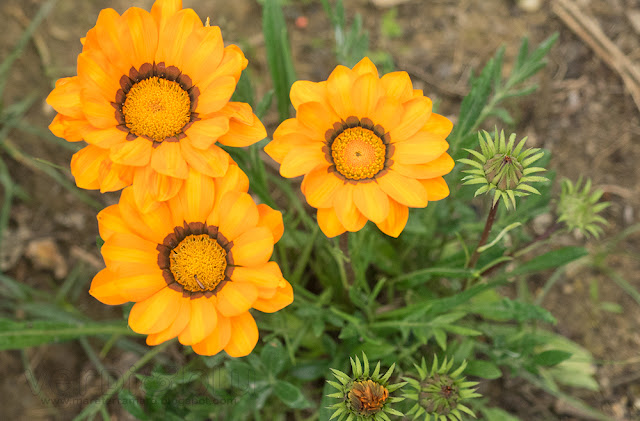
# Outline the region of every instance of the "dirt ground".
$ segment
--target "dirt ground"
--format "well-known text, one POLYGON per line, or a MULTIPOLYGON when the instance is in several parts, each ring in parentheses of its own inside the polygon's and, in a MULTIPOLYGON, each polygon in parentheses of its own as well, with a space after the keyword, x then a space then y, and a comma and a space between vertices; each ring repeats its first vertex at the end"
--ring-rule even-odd
MULTIPOLYGON (((360 12, 370 35, 370 49, 376 54, 389 53, 398 69, 410 72, 415 86, 439 103, 440 112, 454 120, 465 92, 471 69, 480 69, 502 44, 506 46, 505 63, 511 63, 523 36, 528 36, 533 46, 557 31, 560 39, 550 53, 548 66, 538 75, 539 92, 507 105, 517 121, 512 130, 529 137, 530 146, 545 147, 553 153, 551 165, 561 177, 589 176, 613 205, 604 212, 610 224, 603 239, 586 243, 596 253, 620 231, 640 221, 640 111, 618 73, 612 69, 553 12, 551 1, 481 0, 398 0, 395 34, 390 35, 383 22, 390 9, 376 5, 390 0, 344 0, 349 21, 360 12)), ((559 320, 555 330, 589 349, 596 359, 600 393, 575 390, 575 395, 617 420, 640 420, 640 306, 611 279, 585 264, 570 267, 543 303, 559 320), (623 306, 620 315, 598 309, 599 302, 614 302, 623 306), (599 295, 594 303, 592 284, 599 285, 599 295)), ((7 274, 34 287, 53 291, 70 270, 82 262, 88 278, 102 265, 95 246, 97 227, 94 210, 42 173, 2 154, 12 176, 29 195, 29 200, 17 200, 13 205, 8 238, 12 253, 5 252, 0 263, 7 274)), ((79 40, 94 24, 100 9, 111 6, 121 13, 129 6, 151 7, 152 0, 60 0, 12 69, 3 102, 6 106, 32 94, 38 98, 24 119, 30 127, 46 128, 55 112, 43 102, 56 78, 75 75, 75 60, 81 49, 79 40)), ((184 0, 185 7, 192 7, 202 17, 210 16, 213 24, 221 26, 225 42, 240 44, 247 56, 259 99, 269 86, 260 19, 260 5, 254 0, 184 0)), ((299 79, 324 80, 336 63, 332 51, 333 33, 319 0, 289 0, 285 10, 299 79)), ((76 402, 59 404, 57 417, 31 391, 19 352, 0 352, 0 413, 4 419, 67 419, 81 408, 76 402)), ((573 0, 586 15, 594 18, 607 36, 640 68, 640 0, 573 0)), ((583 420, 587 416, 524 383, 505 379, 490 390, 491 403, 519 416, 523 420, 583 420)), ((89 367, 85 354, 76 342, 27 350, 26 355, 36 376, 45 377, 52 369, 67 371, 72 375, 89 367)), ((0 61, 10 52, 43 0, 0 0, 0 15, 4 27, 0 39, 0 61)), ((26 131, 14 129, 7 138, 26 153, 68 168, 72 151, 26 131)), ((640 234, 626 238, 605 261, 640 291, 640 234)), ((95 317, 118 317, 118 313, 87 296, 81 300, 82 310, 95 317)), ((90 195, 102 204, 115 203, 116 195, 90 195)), ((581 243, 586 240, 567 234, 558 243, 581 243)), ((277 117, 273 112, 264 121, 272 133, 277 117)), ((112 364, 131 365, 125 352, 112 364)), ((543 280, 532 280, 532 294, 543 280)), ((91 397, 92 390, 84 390, 83 397, 91 397)))

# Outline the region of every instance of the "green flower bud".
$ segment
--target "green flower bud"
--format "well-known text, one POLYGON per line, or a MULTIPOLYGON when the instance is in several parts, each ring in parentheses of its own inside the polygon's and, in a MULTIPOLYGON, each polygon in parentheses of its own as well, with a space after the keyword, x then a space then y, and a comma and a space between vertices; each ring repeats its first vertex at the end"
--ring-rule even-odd
POLYGON ((476 192, 475 196, 493 191, 494 195, 493 200, 494 204, 502 198, 507 209, 516 206, 516 197, 523 197, 531 193, 540 194, 538 190, 527 183, 535 182, 548 181, 546 177, 532 175, 546 170, 540 167, 529 167, 545 154, 538 148, 523 149, 526 137, 515 146, 516 134, 511 134, 507 142, 503 130, 498 136, 497 127, 494 134, 495 141, 486 130, 478 134, 481 152, 465 149, 476 159, 464 159, 458 160, 473 167, 472 169, 463 171, 469 175, 463 177, 464 184, 483 184, 476 192))
POLYGON ((395 392, 407 383, 388 384, 395 367, 394 363, 384 375, 380 375, 380 361, 371 374, 368 360, 364 352, 362 363, 356 355, 355 360, 351 357, 352 377, 336 369, 331 369, 338 382, 329 380, 328 383, 340 392, 327 395, 329 397, 338 399, 341 401, 329 407, 335 410, 330 419, 335 418, 339 421, 345 419, 350 421, 379 420, 389 421, 388 415, 403 416, 401 412, 391 408, 391 404, 405 400, 401 397, 391 397, 390 393, 395 392))
POLYGON ((607 222, 599 213, 610 205, 609 201, 598 203, 603 193, 601 189, 591 192, 591 179, 587 180, 582 188, 582 180, 580 177, 575 186, 569 179, 563 179, 562 184, 562 189, 557 208, 559 216, 558 221, 566 224, 569 230, 577 229, 586 236, 592 235, 597 238, 603 231, 601 225, 607 225, 607 222))
POLYGON ((421 366, 416 365, 419 379, 405 378, 414 390, 404 394, 405 399, 417 402, 406 415, 413 415, 413 420, 420 419, 427 421, 457 421, 463 419, 463 413, 475 418, 475 413, 464 404, 468 400, 482 396, 474 391, 478 382, 467 382, 461 375, 466 367, 466 362, 462 363, 456 370, 452 371, 454 361, 445 359, 440 366, 436 355, 430 371, 423 357, 421 366))

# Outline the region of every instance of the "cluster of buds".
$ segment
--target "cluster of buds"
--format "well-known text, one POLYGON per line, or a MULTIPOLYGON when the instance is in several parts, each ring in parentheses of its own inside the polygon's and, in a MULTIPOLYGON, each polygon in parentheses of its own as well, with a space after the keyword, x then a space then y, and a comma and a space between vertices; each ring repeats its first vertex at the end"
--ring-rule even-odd
POLYGON ((565 178, 562 182, 562 189, 559 201, 558 200, 557 210, 559 217, 557 222, 564 222, 569 230, 579 230, 583 235, 587 236, 592 235, 597 238, 603 231, 601 225, 606 225, 607 222, 599 213, 611 204, 607 202, 598 203, 603 193, 601 189, 591 192, 591 180, 587 179, 583 188, 581 178, 574 184, 569 180, 565 178))
POLYGON ((530 165, 542 157, 545 153, 538 148, 523 149, 527 138, 523 138, 516 146, 515 141, 516 135, 512 133, 507 141, 503 130, 499 135, 496 127, 493 140, 489 133, 485 131, 478 133, 481 152, 468 149, 464 149, 478 160, 464 159, 458 160, 473 167, 472 169, 463 171, 469 175, 463 177, 464 184, 483 184, 475 193, 475 196, 494 191, 493 206, 502 198, 507 209, 516 208, 516 197, 524 197, 531 193, 540 194, 538 190, 527 183, 548 181, 547 178, 533 174, 546 171, 543 167, 530 167, 530 165))
POLYGON ((474 387, 479 383, 466 381, 461 375, 466 367, 466 361, 461 364, 455 371, 451 371, 455 361, 446 359, 439 365, 437 356, 434 356, 434 360, 430 371, 423 357, 421 366, 415 365, 419 379, 404 378, 414 390, 403 395, 409 401, 415 401, 415 404, 406 415, 413 415, 413 420, 420 419, 427 421, 458 421, 463 419, 463 413, 476 417, 473 411, 463 403, 467 400, 481 396, 474 387))
POLYGON ((403 416, 401 412, 391 408, 391 404, 402 401, 403 397, 389 397, 390 394, 404 386, 406 382, 395 384, 389 384, 389 380, 395 367, 394 363, 384 375, 380 375, 380 361, 371 374, 367 356, 363 353, 362 363, 356 355, 355 360, 351 357, 352 377, 336 369, 331 369, 338 382, 328 381, 331 386, 340 391, 327 396, 341 401, 329 407, 334 410, 331 419, 354 421, 372 421, 379 420, 390 421, 388 415, 403 416))

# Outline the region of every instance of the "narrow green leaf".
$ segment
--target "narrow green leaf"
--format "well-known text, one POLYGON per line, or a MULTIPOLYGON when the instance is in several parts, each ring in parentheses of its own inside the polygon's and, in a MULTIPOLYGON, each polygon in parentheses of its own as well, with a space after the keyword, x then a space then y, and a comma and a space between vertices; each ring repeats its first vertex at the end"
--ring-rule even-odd
POLYGON ((586 249, 582 247, 565 247, 551 251, 540 256, 538 256, 523 264, 512 272, 513 275, 517 275, 540 271, 565 265, 570 262, 578 259, 587 255, 588 253, 586 249))

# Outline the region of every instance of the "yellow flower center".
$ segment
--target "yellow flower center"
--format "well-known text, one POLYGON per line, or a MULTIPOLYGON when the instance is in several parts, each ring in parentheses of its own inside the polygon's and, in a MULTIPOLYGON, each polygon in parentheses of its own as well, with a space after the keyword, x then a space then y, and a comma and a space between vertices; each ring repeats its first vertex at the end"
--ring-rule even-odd
POLYGON ((177 135, 190 120, 191 101, 188 93, 177 82, 154 76, 143 80, 133 85, 127 94, 122 109, 126 125, 133 134, 140 136, 144 136, 159 142, 169 137, 177 135))
POLYGON ((362 127, 353 127, 346 129, 336 137, 331 146, 331 153, 335 165, 338 172, 348 179, 357 180, 371 178, 384 168, 386 147, 381 138, 376 135, 373 131, 362 127))
POLYGON ((225 279, 225 272, 227 265, 227 253, 217 241, 206 234, 199 235, 190 235, 184 238, 170 253, 170 269, 173 274, 176 281, 183 286, 184 289, 192 292, 207 291, 213 291, 219 283, 225 279))

